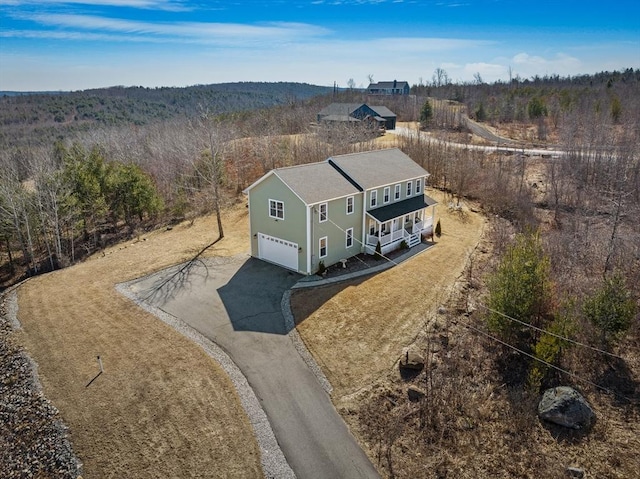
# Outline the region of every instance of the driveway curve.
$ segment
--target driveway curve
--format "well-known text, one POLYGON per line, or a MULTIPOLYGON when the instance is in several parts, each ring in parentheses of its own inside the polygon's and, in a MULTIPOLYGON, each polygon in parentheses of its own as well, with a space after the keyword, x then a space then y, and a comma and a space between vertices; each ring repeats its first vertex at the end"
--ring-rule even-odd
POLYGON ((211 258, 167 269, 130 284, 128 289, 140 299, 183 321, 222 348, 241 370, 258 398, 287 461, 298 478, 378 478, 377 472, 348 429, 316 377, 301 358, 289 336, 281 308, 282 295, 299 280, 302 276, 256 259, 243 256, 231 258, 211 258))

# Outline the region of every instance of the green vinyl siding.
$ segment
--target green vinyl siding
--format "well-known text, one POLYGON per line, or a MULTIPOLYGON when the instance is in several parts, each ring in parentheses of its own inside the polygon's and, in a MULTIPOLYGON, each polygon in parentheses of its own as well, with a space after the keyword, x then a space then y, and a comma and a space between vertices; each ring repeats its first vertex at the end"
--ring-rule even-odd
MULTIPOLYGON (((407 184, 410 180, 404 180, 399 182, 381 186, 377 188, 372 188, 366 191, 366 209, 367 211, 389 205, 395 202, 401 201, 418 195, 416 192, 416 178, 410 179, 411 185, 411 195, 407 196, 407 184), (372 208, 370 205, 371 191, 377 191, 377 202, 376 206, 372 208), (390 187, 390 200, 388 203, 384 203, 384 190, 386 187, 390 187), (397 200, 395 196, 395 185, 400 185, 400 196, 397 200)), ((420 177, 420 194, 424 194, 425 188, 425 177, 420 177)))
POLYGON ((363 194, 349 195, 354 198, 354 213, 350 214, 346 213, 347 196, 339 198, 327 202, 327 221, 320 222, 319 204, 313 205, 312 210, 312 233, 313 239, 311 243, 313 248, 312 255, 312 271, 316 271, 321 259, 327 267, 361 252, 362 220, 363 194), (327 236, 327 257, 319 258, 319 239, 327 236), (345 231, 353 227, 353 246, 346 249, 345 238, 345 231))
POLYGON ((299 271, 303 272, 307 270, 306 255, 307 240, 306 235, 306 206, 276 175, 271 174, 249 191, 251 238, 251 255, 258 258, 258 244, 257 233, 262 233, 296 243, 301 249, 298 254, 298 265, 299 271), (284 219, 277 219, 269 216, 269 200, 282 201, 284 205, 284 219))

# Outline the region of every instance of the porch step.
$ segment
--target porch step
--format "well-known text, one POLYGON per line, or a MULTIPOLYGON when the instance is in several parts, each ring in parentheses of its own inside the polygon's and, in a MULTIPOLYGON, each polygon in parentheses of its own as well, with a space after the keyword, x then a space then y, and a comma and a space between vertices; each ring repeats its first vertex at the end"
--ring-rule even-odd
POLYGON ((416 246, 417 245, 421 242, 420 235, 421 234, 413 234, 408 237, 407 245, 410 247, 416 246))

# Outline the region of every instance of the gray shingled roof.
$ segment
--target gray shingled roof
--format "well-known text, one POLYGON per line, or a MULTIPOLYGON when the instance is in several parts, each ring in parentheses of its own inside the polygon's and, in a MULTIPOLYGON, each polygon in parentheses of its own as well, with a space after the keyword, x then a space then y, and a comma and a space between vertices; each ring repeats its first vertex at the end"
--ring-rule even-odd
POLYGON ((397 115, 387 108, 388 107, 382 106, 374 106, 368 105, 371 109, 375 111, 379 116, 386 117, 396 117, 397 115))
POLYGON ((328 159, 364 189, 369 189, 430 175, 426 171, 400 150, 396 148, 335 156, 328 159))
POLYGON ((384 106, 373 106, 363 103, 332 103, 319 112, 319 117, 338 116, 351 115, 356 110, 362 106, 365 105, 382 117, 396 117, 397 115, 384 106))
POLYGON ((320 116, 337 115, 349 115, 358 108, 364 104, 362 103, 333 103, 322 109, 319 113, 320 116))
POLYGON ((328 162, 320 162, 291 167, 276 169, 272 171, 295 193, 308 205, 317 203, 358 193, 358 189, 348 181, 334 168, 328 162))

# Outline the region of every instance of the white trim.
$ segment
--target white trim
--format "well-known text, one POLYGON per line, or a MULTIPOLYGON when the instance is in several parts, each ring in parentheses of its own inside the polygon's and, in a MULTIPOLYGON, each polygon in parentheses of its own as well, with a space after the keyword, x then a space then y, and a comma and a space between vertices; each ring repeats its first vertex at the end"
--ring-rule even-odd
POLYGON ((407 181, 406 184, 406 198, 408 198, 412 196, 412 191, 413 181, 407 181))
POLYGON ((307 240, 306 249, 307 247, 306 256, 307 263, 306 266, 306 273, 309 274, 311 273, 312 249, 312 207, 308 206, 306 209, 306 226, 307 240))
MULTIPOLYGON (((253 229, 252 225, 251 206, 251 200, 250 202, 248 197, 247 200, 248 215, 249 221, 249 239, 251 247, 251 253, 253 256, 253 229)), ((258 253, 258 246, 256 243, 256 257, 258 253)))
POLYGON ((377 189, 374 189, 370 191, 369 200, 370 208, 373 208, 377 206, 377 189))
POLYGON ((351 228, 347 228, 345 231, 345 248, 349 248, 353 247, 354 244, 353 231, 354 230, 351 226, 351 228), (351 243, 350 245, 349 243, 349 239, 351 243))
POLYGON ((323 203, 319 204, 318 208, 319 216, 319 223, 322 223, 328 221, 328 203, 324 202, 326 203, 323 203), (322 211, 324 206, 324 212, 322 211), (324 220, 323 218, 324 215, 324 220))
POLYGON ((328 256, 328 238, 329 237, 326 236, 319 238, 319 244, 318 242, 319 248, 319 258, 324 258, 328 256), (322 251, 322 243, 323 239, 325 242, 325 253, 323 256, 322 251))
POLYGON ((395 185, 394 190, 394 201, 397 201, 401 199, 401 184, 399 183, 395 185))
POLYGON ((390 190, 390 186, 385 186, 383 192, 383 204, 387 204, 390 202, 391 198, 390 190))
POLYGON ((417 195, 422 193, 422 180, 423 179, 419 178, 415 180, 416 182, 415 190, 416 194, 417 195))
MULTIPOLYGON (((244 194, 249 195, 250 190, 265 180, 270 176, 275 174, 275 170, 271 170, 265 174, 260 178, 256 180, 256 181, 246 188, 243 191, 244 194)), ((281 181, 283 180, 282 179, 278 177, 281 181)))
POLYGON ((268 209, 269 217, 273 218, 277 220, 283 220, 285 219, 284 208, 284 201, 280 200, 277 200, 269 198, 268 202, 268 209), (278 203, 282 205, 281 211, 282 215, 283 216, 278 216, 278 203), (272 212, 272 202, 274 202, 274 208, 276 212, 276 215, 272 215, 271 210, 272 212))
POLYGON ((346 214, 349 215, 354 213, 355 211, 355 197, 353 194, 352 196, 348 196, 346 199, 346 214), (351 211, 349 211, 349 201, 351 198, 351 211))
POLYGON ((363 192, 362 195, 363 204, 361 210, 361 238, 360 244, 361 246, 361 252, 365 252, 366 230, 366 221, 367 217, 366 210, 367 210, 366 205, 366 193, 363 192))

